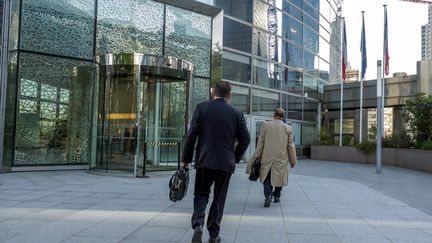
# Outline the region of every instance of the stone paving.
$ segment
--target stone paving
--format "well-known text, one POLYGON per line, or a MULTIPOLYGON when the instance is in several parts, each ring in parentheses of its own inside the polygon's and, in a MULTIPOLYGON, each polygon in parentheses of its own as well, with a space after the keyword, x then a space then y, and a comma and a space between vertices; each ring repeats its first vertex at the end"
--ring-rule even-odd
MULTIPOLYGON (((372 165, 368 165, 302 160, 296 169, 291 170, 288 187, 283 188, 280 204, 272 204, 270 208, 263 208, 262 184, 255 182, 249 182, 244 172, 245 164, 239 165, 231 181, 221 232, 222 242, 405 242, 432 242, 432 224, 430 192, 432 185, 432 175, 393 167, 383 167, 383 174, 377 175, 372 165)), ((193 233, 190 227, 190 218, 192 210, 193 172, 188 196, 182 201, 175 203, 168 200, 168 180, 173 172, 154 172, 149 174, 151 178, 139 178, 95 175, 82 171, 52 171, 50 172, 28 172, 5 174, 0 174, 0 242, 189 242, 193 233)), ((205 231, 204 240, 208 239, 208 235, 205 231)))

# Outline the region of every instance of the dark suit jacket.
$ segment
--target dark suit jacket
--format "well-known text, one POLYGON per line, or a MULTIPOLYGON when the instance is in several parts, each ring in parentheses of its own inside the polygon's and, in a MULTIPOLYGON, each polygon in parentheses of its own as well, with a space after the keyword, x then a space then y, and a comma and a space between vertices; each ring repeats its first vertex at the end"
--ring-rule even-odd
POLYGON ((198 143, 196 149, 195 164, 195 168, 212 169, 227 172, 234 173, 235 167, 235 163, 238 163, 246 150, 250 142, 250 136, 248 132, 243 114, 235 108, 230 105, 223 99, 218 99, 198 104, 194 111, 189 130, 187 134, 184 148, 182 161, 189 164, 192 160, 194 147, 198 138, 198 143), (234 145, 237 139, 238 144, 234 145))

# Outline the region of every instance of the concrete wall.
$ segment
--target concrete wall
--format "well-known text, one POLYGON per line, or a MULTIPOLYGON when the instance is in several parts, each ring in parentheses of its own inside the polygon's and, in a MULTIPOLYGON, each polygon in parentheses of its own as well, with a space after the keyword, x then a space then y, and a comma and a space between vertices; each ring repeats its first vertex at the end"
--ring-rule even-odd
MULTIPOLYGON (((403 168, 411 169, 421 171, 432 173, 432 151, 408 149, 384 148, 382 150, 382 164, 396 166, 403 168)), ((342 162, 360 163, 369 164, 376 164, 376 156, 375 152, 367 155, 355 147, 349 146, 344 146, 342 147, 330 145, 311 145, 311 159, 318 160, 324 160, 342 162)))

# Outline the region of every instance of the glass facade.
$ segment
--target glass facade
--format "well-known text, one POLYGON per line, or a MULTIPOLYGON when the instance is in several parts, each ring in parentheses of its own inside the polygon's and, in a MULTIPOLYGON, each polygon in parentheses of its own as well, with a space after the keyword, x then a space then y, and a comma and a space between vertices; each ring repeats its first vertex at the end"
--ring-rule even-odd
POLYGON ((340 23, 335 2, 330 0, 271 0, 227 1, 213 1, 213 4, 224 9, 224 30, 222 72, 222 78, 235 84, 232 103, 251 117, 263 117, 272 118, 274 109, 281 106, 287 111, 286 118, 292 125, 295 131, 297 145, 310 145, 317 141, 317 126, 319 99, 324 91, 323 86, 332 83, 338 83, 340 79, 339 67, 340 63, 339 50, 340 35, 339 31, 340 23), (241 99, 242 94, 250 93, 251 97, 247 99, 241 99))
MULTIPOLYGON (((333 0, 200 0, 198 4, 207 4, 206 7, 190 9, 180 1, 122 0, 11 0, 9 31, 9 62, 3 162, 13 165, 77 164, 92 163, 99 157, 96 152, 98 146, 105 146, 105 141, 98 144, 95 140, 106 139, 100 132, 105 123, 97 121, 102 117, 120 128, 108 130, 111 138, 120 141, 139 139, 138 131, 134 133, 134 125, 142 122, 138 118, 146 112, 135 107, 154 98, 154 107, 159 107, 161 113, 151 113, 156 117, 160 116, 163 122, 151 125, 162 130, 157 136, 171 138, 170 131, 162 131, 163 127, 175 127, 167 117, 179 117, 170 101, 165 103, 159 99, 175 100, 179 102, 186 100, 188 109, 193 109, 198 103, 209 99, 211 84, 220 78, 233 84, 231 104, 243 111, 247 118, 271 119, 275 108, 284 107, 287 120, 293 127, 297 146, 309 145, 317 141, 317 113, 324 84, 337 83, 340 78, 339 66, 340 20, 333 0), (170 77, 171 81, 179 84, 164 85, 164 77, 152 78, 150 83, 144 85, 121 69, 114 68, 117 81, 112 81, 114 73, 107 73, 101 78, 96 57, 111 54, 120 54, 141 53, 149 55, 179 58, 194 64, 189 89, 179 88, 186 77, 170 77), (113 104, 101 105, 111 92, 117 92, 115 88, 104 89, 105 81, 114 83, 128 94, 138 94, 128 101, 119 99, 117 105, 123 102, 128 108, 119 107, 114 116, 107 116, 100 109, 115 110, 113 104), (138 95, 150 91, 147 101, 137 100, 138 95), (129 87, 124 81, 132 78, 134 85, 129 87), (183 92, 177 96, 167 95, 176 91, 183 92), (219 8, 224 10, 222 14, 214 14, 219 8), (160 85, 149 85, 152 81, 160 85)), ((131 150, 125 145, 116 145, 119 153, 131 150)), ((141 75, 154 75, 154 70, 140 70, 141 75)), ((130 75, 138 73, 136 65, 130 75)), ((156 150, 144 156, 155 155, 156 150)), ((170 155, 167 160, 176 159, 170 155)))
MULTIPOLYGON (((144 156, 132 153, 134 147, 148 143, 147 156, 149 165, 159 165, 162 158, 166 163, 177 162, 177 149, 168 140, 181 138, 185 131, 186 104, 192 107, 210 97, 210 77, 212 50, 212 24, 214 16, 208 13, 200 13, 180 7, 151 0, 42 0, 38 1, 24 0, 12 0, 10 8, 9 41, 9 66, 6 111, 3 164, 13 166, 75 164, 95 164, 108 162, 100 156, 107 145, 112 152, 107 154, 111 162, 115 160, 111 156, 116 155, 134 162, 134 156, 144 156), (183 66, 183 70, 193 70, 189 76, 182 73, 175 74, 160 68, 148 68, 137 66, 128 74, 141 74, 134 85, 128 85, 129 75, 124 71, 131 66, 112 66, 111 73, 102 73, 95 57, 122 53, 142 53, 146 55, 174 57, 194 64, 192 69, 183 66), (138 134, 136 123, 140 123, 146 130, 138 134), (190 89, 185 89, 185 79, 189 82, 190 89), (150 136, 159 140, 149 143, 150 136), (119 98, 120 91, 127 99, 119 98), (151 75, 162 75, 154 79, 151 75), (105 82, 110 84, 106 90, 105 82)), ((156 67, 167 64, 155 62, 156 67)))

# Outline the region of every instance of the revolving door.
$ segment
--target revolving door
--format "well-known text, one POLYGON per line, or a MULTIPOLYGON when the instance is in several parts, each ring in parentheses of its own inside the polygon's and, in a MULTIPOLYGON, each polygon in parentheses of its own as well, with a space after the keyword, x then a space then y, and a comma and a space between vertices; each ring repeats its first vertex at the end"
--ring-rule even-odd
POLYGON ((95 168, 104 170, 131 171, 138 176, 144 174, 145 170, 155 170, 176 169, 180 153, 180 149, 187 127, 189 91, 189 87, 193 66, 189 63, 178 59, 138 54, 123 54, 121 55, 107 55, 99 58, 99 72, 97 134, 97 151, 95 168))

